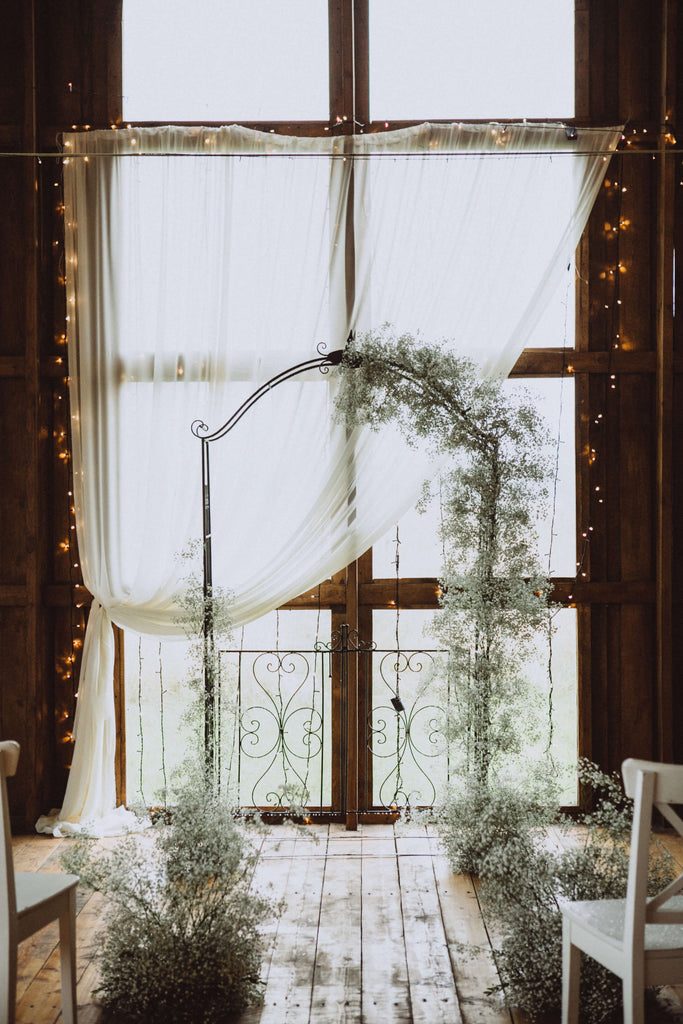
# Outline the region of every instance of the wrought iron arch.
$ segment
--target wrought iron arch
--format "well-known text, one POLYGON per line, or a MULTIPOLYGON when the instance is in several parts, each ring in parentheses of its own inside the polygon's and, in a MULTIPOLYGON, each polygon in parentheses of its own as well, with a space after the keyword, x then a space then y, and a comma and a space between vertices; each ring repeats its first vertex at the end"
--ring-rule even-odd
POLYGON ((213 583, 211 505, 210 464, 210 445, 226 436, 258 401, 280 384, 315 368, 326 374, 331 367, 341 364, 344 350, 340 349, 325 354, 323 342, 317 346, 318 356, 294 365, 277 374, 254 391, 217 430, 212 431, 202 419, 196 419, 191 425, 191 433, 201 441, 202 479, 202 529, 204 617, 203 628, 204 658, 204 745, 205 766, 208 778, 215 783, 217 775, 216 708, 215 649, 213 603, 212 599, 213 583))

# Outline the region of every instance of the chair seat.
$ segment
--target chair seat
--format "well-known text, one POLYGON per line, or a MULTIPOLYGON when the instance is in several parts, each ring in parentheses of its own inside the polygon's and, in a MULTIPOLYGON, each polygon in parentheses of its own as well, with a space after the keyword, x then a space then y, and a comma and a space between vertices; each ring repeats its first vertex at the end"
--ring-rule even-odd
POLYGON ((15 872, 15 877, 18 941, 22 941, 36 931, 62 915, 70 912, 70 902, 75 901, 75 892, 78 881, 77 876, 66 874, 28 873, 15 872))
POLYGON ((78 881, 77 876, 65 874, 29 873, 15 872, 15 878, 17 913, 19 917, 43 903, 50 901, 62 892, 66 892, 77 885, 78 881))
MULTIPOLYGON (((623 941, 626 900, 609 900, 576 901, 563 905, 561 909, 564 916, 595 936, 607 941, 616 949, 621 947, 623 941)), ((649 957, 664 956, 678 950, 683 957, 683 924, 646 924, 644 944, 645 952, 649 957)), ((664 908, 683 912, 683 896, 674 896, 666 904, 664 908)))

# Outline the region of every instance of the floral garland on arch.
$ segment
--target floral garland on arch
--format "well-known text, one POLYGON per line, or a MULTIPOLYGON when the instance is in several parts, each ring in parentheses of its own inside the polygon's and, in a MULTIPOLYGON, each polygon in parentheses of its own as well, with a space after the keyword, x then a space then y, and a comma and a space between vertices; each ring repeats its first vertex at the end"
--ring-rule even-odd
POLYGON ((482 378, 474 362, 406 334, 396 336, 389 325, 350 340, 342 360, 336 415, 350 428, 364 423, 375 429, 396 423, 409 445, 425 444, 431 454, 451 457, 441 480, 443 561, 441 609, 434 621, 434 632, 449 652, 455 694, 445 725, 449 740, 457 741, 463 757, 463 773, 479 788, 488 789, 492 777, 539 728, 523 669, 532 640, 549 624, 548 584, 537 549, 536 521, 546 504, 551 473, 550 438, 547 426, 527 396, 498 379, 482 378))

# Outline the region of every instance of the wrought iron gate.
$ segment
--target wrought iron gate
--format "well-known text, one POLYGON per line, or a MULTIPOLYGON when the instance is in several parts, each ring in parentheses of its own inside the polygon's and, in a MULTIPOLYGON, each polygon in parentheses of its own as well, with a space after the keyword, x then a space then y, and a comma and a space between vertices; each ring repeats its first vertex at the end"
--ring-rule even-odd
POLYGON ((304 805, 312 814, 343 820, 352 828, 361 816, 370 820, 394 815, 401 807, 436 804, 449 775, 449 755, 441 725, 444 705, 449 698, 446 652, 430 650, 379 650, 344 623, 328 643, 319 642, 310 650, 225 650, 220 653, 228 690, 235 694, 231 715, 222 714, 221 745, 236 787, 235 797, 241 805, 258 807, 276 815, 304 805))

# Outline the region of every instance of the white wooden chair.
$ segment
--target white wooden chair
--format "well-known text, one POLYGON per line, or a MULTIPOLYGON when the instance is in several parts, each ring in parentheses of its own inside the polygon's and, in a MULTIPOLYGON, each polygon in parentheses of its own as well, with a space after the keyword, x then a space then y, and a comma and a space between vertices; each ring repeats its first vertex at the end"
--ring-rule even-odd
POLYGON ((683 766, 628 759, 621 764, 626 794, 634 799, 634 815, 631 839, 627 893, 626 900, 573 901, 563 905, 563 961, 562 1024, 577 1024, 579 1007, 580 954, 582 950, 622 979, 625 1024, 644 1024, 644 989, 648 986, 683 983, 683 895, 678 895, 683 888, 683 873, 654 898, 647 899, 647 881, 652 808, 653 804, 682 836, 683 822, 670 804, 683 804, 683 766))
POLYGON ((62 1021, 66 1024, 76 1024, 75 895, 78 882, 77 876, 67 874, 31 873, 14 872, 6 778, 15 775, 20 751, 19 744, 13 741, 0 742, 0 797, 2 804, 2 839, 0 846, 0 1024, 15 1024, 18 944, 54 920, 59 920, 62 1001, 62 1021))

